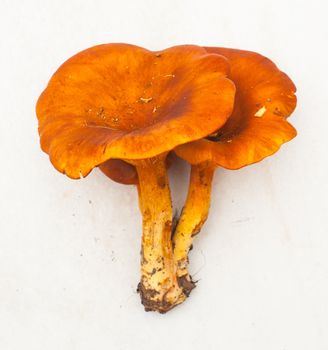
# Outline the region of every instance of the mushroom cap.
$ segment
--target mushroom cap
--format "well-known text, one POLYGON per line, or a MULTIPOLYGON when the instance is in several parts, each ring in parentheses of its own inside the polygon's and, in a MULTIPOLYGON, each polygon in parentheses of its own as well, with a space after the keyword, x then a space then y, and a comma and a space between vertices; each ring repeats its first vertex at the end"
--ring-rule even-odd
POLYGON ((99 165, 99 169, 108 177, 112 180, 121 184, 134 185, 138 184, 138 175, 135 166, 132 165, 122 160, 118 159, 110 159, 99 165))
MULTIPOLYGON (((130 185, 137 185, 139 181, 137 171, 134 165, 130 164, 123 160, 115 159, 110 159, 99 165, 99 169, 108 177, 112 180, 121 184, 130 185)), ((169 152, 166 158, 166 167, 169 168, 172 164, 177 156, 173 152, 169 152)))
POLYGON ((232 110, 235 91, 235 85, 226 77, 229 69, 228 61, 220 55, 207 53, 204 48, 188 45, 174 47, 158 52, 152 52, 140 47, 124 44, 106 44, 93 47, 79 53, 65 62, 55 73, 37 102, 36 110, 39 121, 39 130, 42 149, 49 154, 52 163, 56 169, 72 178, 79 178, 88 174, 93 168, 109 159, 144 159, 169 151, 181 144, 202 138, 222 126, 230 115, 232 110))
POLYGON ((231 169, 236 169, 259 161, 276 152, 282 144, 290 140, 296 136, 296 131, 293 126, 288 123, 286 119, 294 110, 296 106, 296 87, 287 75, 279 70, 275 64, 267 58, 257 53, 253 52, 224 48, 206 47, 207 51, 225 56, 230 64, 230 73, 229 78, 235 83, 236 89, 235 103, 232 115, 223 126, 207 138, 180 146, 175 149, 176 154, 193 165, 206 161, 213 161, 216 165, 231 169))

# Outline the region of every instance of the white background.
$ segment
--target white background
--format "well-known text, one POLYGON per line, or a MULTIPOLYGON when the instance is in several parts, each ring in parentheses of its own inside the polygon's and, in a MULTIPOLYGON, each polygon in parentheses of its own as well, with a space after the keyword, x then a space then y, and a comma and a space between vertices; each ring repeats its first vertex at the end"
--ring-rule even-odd
MULTIPOLYGON (((76 0, 36 1, 1 0, 0 5, 0 131, 1 174, 0 180, 0 350, 148 349, 301 350, 328 350, 328 191, 327 187, 328 171, 327 51, 328 39, 326 1, 249 0, 245 1, 196 0, 176 1, 76 0), (141 222, 135 188, 113 183, 96 170, 83 180, 73 181, 55 171, 39 147, 35 103, 51 75, 62 62, 77 52, 93 45, 108 42, 128 42, 156 50, 177 44, 194 44, 232 47, 257 51, 269 57, 291 76, 298 88, 298 107, 290 120, 300 133, 297 138, 285 146, 275 156, 260 163, 238 171, 217 170, 210 217, 194 246, 191 256, 191 271, 199 282, 188 301, 166 315, 144 312, 135 290, 138 282, 141 222)), ((180 161, 171 170, 172 190, 177 208, 183 204, 189 168, 180 161)))

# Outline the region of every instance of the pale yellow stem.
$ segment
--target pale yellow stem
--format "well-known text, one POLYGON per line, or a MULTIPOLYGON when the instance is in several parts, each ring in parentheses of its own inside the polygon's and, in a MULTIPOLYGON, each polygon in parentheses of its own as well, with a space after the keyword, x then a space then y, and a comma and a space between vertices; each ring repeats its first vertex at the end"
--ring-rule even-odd
POLYGON ((172 209, 170 192, 165 162, 165 156, 157 156, 159 157, 149 159, 133 161, 138 173, 139 181, 138 189, 140 209, 142 214, 143 220, 142 248, 141 255, 141 281, 139 285, 139 292, 146 311, 158 311, 163 313, 184 301, 186 297, 182 289, 179 285, 176 275, 176 268, 173 256, 173 251, 171 238, 172 222, 172 209))
POLYGON ((208 215, 210 205, 212 180, 215 169, 215 165, 207 162, 191 166, 190 181, 187 198, 181 215, 173 237, 174 254, 174 258, 177 269, 177 274, 180 285, 185 289, 185 293, 188 294, 195 287, 188 272, 188 254, 191 248, 194 236, 200 231, 208 215))

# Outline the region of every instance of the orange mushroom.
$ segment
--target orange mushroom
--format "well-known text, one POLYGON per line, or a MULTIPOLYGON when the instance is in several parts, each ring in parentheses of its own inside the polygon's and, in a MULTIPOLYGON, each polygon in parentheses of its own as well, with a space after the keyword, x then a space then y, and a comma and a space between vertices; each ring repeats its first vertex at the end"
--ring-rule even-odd
POLYGON ((177 274, 180 279, 192 283, 191 279, 188 273, 188 254, 194 237, 200 230, 207 218, 210 204, 211 186, 214 170, 219 166, 234 170, 259 161, 276 152, 282 144, 290 140, 296 136, 296 131, 285 119, 292 113, 296 106, 295 86, 288 76, 279 70, 273 62, 257 53, 232 49, 210 47, 205 49, 211 53, 216 53, 224 56, 228 59, 231 69, 229 77, 236 85, 236 95, 233 113, 224 126, 201 140, 178 146, 175 150, 176 154, 191 164, 190 184, 186 202, 179 221, 173 238, 174 246, 174 255, 178 270, 177 274))
POLYGON ((138 175, 139 200, 143 221, 140 294, 146 310, 165 312, 185 300, 187 292, 178 281, 171 240, 172 210, 170 193, 166 169, 166 154, 179 145, 205 137, 222 126, 232 112, 235 89, 234 84, 226 78, 229 67, 226 59, 219 55, 207 53, 205 49, 195 46, 178 46, 159 52, 152 52, 139 47, 123 44, 107 44, 90 48, 72 57, 61 66, 53 76, 38 101, 36 110, 39 121, 39 130, 42 150, 48 153, 52 163, 56 169, 74 179, 87 176, 93 168, 102 164, 111 159, 121 160, 135 167, 138 175))

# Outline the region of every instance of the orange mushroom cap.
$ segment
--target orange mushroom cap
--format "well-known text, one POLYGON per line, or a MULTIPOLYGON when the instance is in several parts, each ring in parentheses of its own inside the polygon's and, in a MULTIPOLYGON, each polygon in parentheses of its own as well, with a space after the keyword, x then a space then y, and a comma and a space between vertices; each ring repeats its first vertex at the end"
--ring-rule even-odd
POLYGON ((132 165, 122 160, 118 159, 110 159, 99 165, 99 169, 108 177, 112 180, 119 183, 129 185, 134 185, 138 184, 138 176, 136 168, 132 165))
MULTIPOLYGON (((99 169, 108 177, 112 180, 121 184, 132 185, 136 185, 139 183, 137 171, 135 166, 124 161, 119 159, 110 159, 99 165, 99 169)), ((169 168, 173 162, 176 155, 171 151, 166 158, 166 167, 169 168)))
POLYGON ((152 52, 140 47, 124 44, 106 44, 93 47, 79 53, 68 60, 56 71, 38 101, 36 110, 39 121, 39 130, 42 149, 47 153, 56 169, 72 178, 79 178, 86 175, 96 166, 111 158, 124 159, 140 159, 152 157, 172 149, 178 145, 204 137, 224 124, 232 111, 235 89, 234 84, 226 78, 229 67, 226 59, 219 55, 207 53, 204 48, 189 45, 173 47, 160 52, 152 52))
POLYGON ((290 140, 296 136, 296 129, 285 120, 292 113, 296 106, 295 86, 286 74, 280 71, 274 63, 267 58, 254 52, 223 48, 207 47, 206 50, 211 53, 215 53, 225 56, 228 60, 231 68, 229 77, 235 83, 236 89, 235 103, 233 113, 224 126, 219 129, 213 134, 206 138, 177 147, 175 151, 177 155, 194 165, 206 161, 213 161, 216 165, 231 169, 236 169, 259 161, 277 151, 282 144, 290 140))

